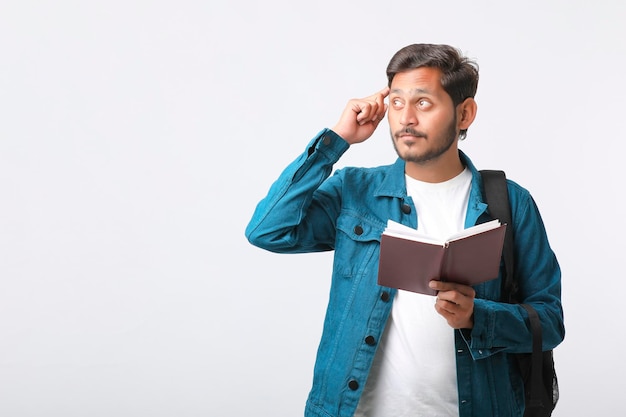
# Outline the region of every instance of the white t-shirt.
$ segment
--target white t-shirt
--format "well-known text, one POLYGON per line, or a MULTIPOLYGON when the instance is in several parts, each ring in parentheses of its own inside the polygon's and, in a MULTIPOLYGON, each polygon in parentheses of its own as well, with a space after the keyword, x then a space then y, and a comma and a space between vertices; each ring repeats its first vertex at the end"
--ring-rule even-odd
MULTIPOLYGON (((442 316, 434 309, 435 297, 399 290, 393 302, 391 316, 379 344, 367 382, 355 415, 359 417, 395 417, 412 416, 442 417, 458 416, 458 395, 456 369, 456 357, 453 330, 442 316)), ((412 198, 416 207, 420 232, 442 239, 464 228, 471 183, 471 172, 466 168, 461 174, 443 183, 427 183, 406 177, 407 192, 412 198)))

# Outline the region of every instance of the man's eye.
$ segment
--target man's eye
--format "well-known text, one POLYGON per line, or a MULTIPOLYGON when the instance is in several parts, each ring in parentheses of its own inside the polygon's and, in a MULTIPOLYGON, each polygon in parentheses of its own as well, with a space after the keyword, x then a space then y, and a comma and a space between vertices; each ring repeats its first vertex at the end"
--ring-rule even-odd
POLYGON ((418 102, 418 106, 421 108, 426 108, 430 107, 431 103, 429 101, 425 100, 421 100, 418 102))
POLYGON ((397 107, 401 107, 402 106, 402 102, 398 99, 396 99, 392 100, 392 102, 393 106, 397 107))

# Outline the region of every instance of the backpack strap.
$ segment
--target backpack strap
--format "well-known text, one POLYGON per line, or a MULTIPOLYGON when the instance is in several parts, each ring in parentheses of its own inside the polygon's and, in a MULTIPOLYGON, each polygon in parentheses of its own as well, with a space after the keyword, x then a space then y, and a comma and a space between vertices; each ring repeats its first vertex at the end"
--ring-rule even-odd
MULTIPOLYGON (((502 294, 501 299, 506 302, 514 303, 518 286, 515 279, 514 270, 513 236, 512 227, 512 218, 505 173, 497 170, 480 170, 483 181, 483 191, 485 200, 488 205, 488 210, 491 216, 508 225, 506 230, 502 255, 505 265, 502 287, 502 294)), ((530 386, 527 398, 526 409, 553 409, 555 402, 546 398, 543 381, 543 370, 544 352, 542 352, 542 329, 538 314, 534 308, 527 304, 520 304, 526 311, 529 318, 532 336, 532 353, 530 357, 530 377, 529 384, 524 383, 526 390, 530 386)), ((524 415, 530 415, 533 413, 528 411, 524 415)), ((519 356, 518 361, 522 363, 519 356)), ((551 355, 550 351, 546 354, 551 355)))
POLYGON ((551 403, 549 399, 544 400, 545 392, 543 389, 543 372, 542 331, 539 317, 537 312, 534 308, 527 304, 520 304, 527 312, 529 317, 532 335, 532 346, 530 380, 530 390, 527 407, 536 407, 547 406, 551 403))
POLYGON ((502 283, 502 300, 508 302, 512 302, 517 291, 517 284, 514 277, 513 228, 508 191, 505 173, 500 170, 480 170, 483 182, 483 189, 485 201, 488 205, 488 211, 494 219, 499 219, 502 224, 507 224, 502 254, 505 266, 505 271, 502 283))

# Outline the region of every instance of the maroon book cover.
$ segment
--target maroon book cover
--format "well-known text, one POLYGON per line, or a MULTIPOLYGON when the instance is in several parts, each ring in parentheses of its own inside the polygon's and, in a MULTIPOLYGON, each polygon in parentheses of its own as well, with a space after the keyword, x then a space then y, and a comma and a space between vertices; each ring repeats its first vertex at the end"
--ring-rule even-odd
POLYGON ((436 291, 429 288, 428 283, 434 279, 459 283, 467 285, 475 285, 498 277, 501 256, 506 228, 505 224, 488 230, 440 243, 428 243, 397 235, 383 233, 381 240, 378 281, 379 285, 430 295, 436 295, 436 291))

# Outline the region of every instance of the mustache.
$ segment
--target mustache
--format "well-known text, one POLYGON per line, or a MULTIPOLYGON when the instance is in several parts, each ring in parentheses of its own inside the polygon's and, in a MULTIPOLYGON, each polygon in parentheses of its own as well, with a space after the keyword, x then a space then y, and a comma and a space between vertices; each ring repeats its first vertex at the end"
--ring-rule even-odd
POLYGON ((427 138, 427 135, 423 132, 416 130, 411 127, 406 127, 394 133, 394 136, 397 138, 401 136, 402 135, 406 135, 406 134, 417 137, 427 138))

